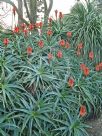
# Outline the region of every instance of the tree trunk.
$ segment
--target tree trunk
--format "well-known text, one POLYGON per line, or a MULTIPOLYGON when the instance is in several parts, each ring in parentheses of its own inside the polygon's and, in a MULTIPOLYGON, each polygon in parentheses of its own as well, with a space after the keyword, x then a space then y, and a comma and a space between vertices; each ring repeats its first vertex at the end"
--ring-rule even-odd
POLYGON ((48 18, 52 8, 53 4, 53 0, 50 0, 49 3, 49 7, 47 6, 47 2, 48 1, 44 0, 44 25, 45 27, 48 23, 48 18))
MULTIPOLYGON (((20 11, 21 15, 22 19, 23 17, 23 1, 22 0, 18 0, 18 10, 20 11)), ((20 25, 22 22, 21 18, 18 16, 18 24, 20 25)))
POLYGON ((37 19, 37 0, 30 0, 30 6, 29 4, 30 8, 29 6, 30 10, 30 14, 31 18, 32 18, 31 23, 36 23, 37 19))
MULTIPOLYGON (((0 2, 4 2, 8 3, 14 7, 18 15, 18 24, 21 24, 22 22, 28 24, 29 24, 23 17, 23 3, 24 1, 24 6, 25 6, 28 18, 31 24, 32 22, 32 24, 36 23, 37 19, 37 11, 38 7, 37 2, 39 0, 17 0, 18 2, 18 9, 17 6, 14 4, 15 3, 11 1, 13 0, 0 0, 0 2)), ((49 6, 47 6, 47 0, 42 0, 40 1, 43 5, 44 2, 44 26, 46 26, 48 22, 48 18, 53 5, 53 0, 49 0, 49 6)))

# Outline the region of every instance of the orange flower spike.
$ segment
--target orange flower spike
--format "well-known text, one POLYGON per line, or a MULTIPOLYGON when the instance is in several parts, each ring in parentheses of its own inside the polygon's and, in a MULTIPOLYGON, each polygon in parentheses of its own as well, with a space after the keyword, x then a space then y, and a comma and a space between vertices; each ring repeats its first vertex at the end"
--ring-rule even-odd
POLYGON ((99 64, 100 70, 102 70, 102 62, 100 63, 99 64))
POLYGON ((102 62, 101 63, 100 61, 99 66, 102 67, 102 62))
POLYGON ((28 33, 28 30, 26 29, 24 29, 23 32, 26 37, 28 33))
POLYGON ((96 65, 95 69, 96 71, 100 71, 100 66, 98 65, 96 65))
POLYGON ((94 54, 92 50, 90 53, 89 51, 89 59, 93 60, 94 56, 94 54))
POLYGON ((70 48, 70 45, 67 41, 65 44, 65 48, 70 48))
POLYGON ((68 85, 72 88, 74 85, 74 79, 70 78, 68 81, 68 85))
POLYGON ((38 41, 38 45, 41 49, 42 48, 44 47, 44 43, 43 40, 39 40, 41 41, 38 41))
POLYGON ((27 54, 30 55, 32 54, 32 47, 28 46, 30 47, 27 47, 27 54))
POLYGON ((57 53, 57 57, 60 58, 64 57, 63 56, 62 51, 60 49, 57 53))
POLYGON ((83 70, 84 75, 87 76, 90 74, 90 69, 87 67, 86 66, 83 70))
POLYGON ((79 43, 81 44, 78 44, 77 48, 78 46, 78 49, 82 49, 83 47, 83 43, 79 43))
POLYGON ((48 36, 51 36, 53 34, 52 30, 48 30, 47 33, 48 36))
POLYGON ((48 59, 51 60, 53 59, 53 54, 49 53, 48 55, 48 59))
POLYGON ((49 23, 52 23, 52 18, 48 18, 49 23))
POLYGON ((40 29, 43 25, 43 24, 40 20, 39 25, 40 29))
POLYGON ((28 29, 29 27, 30 32, 31 31, 34 29, 34 25, 33 24, 29 24, 28 29))
POLYGON ((52 18, 48 18, 49 25, 51 28, 52 24, 52 18))
POLYGON ((59 45, 61 46, 65 46, 65 39, 64 41, 63 39, 59 41, 59 45))
POLYGON ((63 16, 62 12, 59 12, 59 18, 62 19, 63 17, 63 16))
POLYGON ((22 23, 21 26, 22 29, 25 29, 26 25, 25 23, 22 23))
POLYGON ((19 33, 19 27, 15 27, 13 32, 15 33, 19 33))
POLYGON ((73 37, 72 36, 72 32, 67 32, 68 39, 69 38, 73 37))
POLYGON ((80 64, 80 69, 83 70, 87 67, 86 66, 85 64, 80 64))
POLYGON ((6 47, 9 43, 9 39, 7 38, 6 37, 3 41, 3 42, 6 47))
POLYGON ((80 114, 81 117, 83 117, 87 114, 86 107, 87 106, 81 105, 79 114, 80 114))
POLYGON ((38 28, 39 27, 39 23, 35 23, 35 27, 38 28))

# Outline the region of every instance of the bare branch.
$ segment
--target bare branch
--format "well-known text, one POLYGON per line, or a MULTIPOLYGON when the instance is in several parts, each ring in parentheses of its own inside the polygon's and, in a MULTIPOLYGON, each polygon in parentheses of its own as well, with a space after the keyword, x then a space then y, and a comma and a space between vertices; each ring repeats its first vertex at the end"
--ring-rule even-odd
POLYGON ((28 25, 29 24, 22 16, 20 12, 14 3, 10 0, 0 0, 0 2, 5 2, 13 6, 15 9, 19 17, 22 21, 23 22, 28 25))
MULTIPOLYGON (((21 14, 22 18, 23 16, 23 1, 21 0, 17 0, 18 2, 18 9, 21 14)), ((18 24, 21 24, 22 22, 21 18, 18 16, 18 24)))
POLYGON ((45 0, 44 1, 44 10, 45 8, 44 13, 44 24, 45 26, 48 22, 48 18, 53 5, 53 0, 50 0, 49 4, 49 8, 47 5, 47 1, 45 0))
POLYGON ((30 13, 28 7, 27 2, 28 1, 24 0, 24 5, 26 9, 28 20, 29 18, 31 24, 32 21, 32 17, 31 19, 30 13))
POLYGON ((53 6, 53 0, 49 0, 49 5, 48 9, 48 13, 49 15, 53 6))

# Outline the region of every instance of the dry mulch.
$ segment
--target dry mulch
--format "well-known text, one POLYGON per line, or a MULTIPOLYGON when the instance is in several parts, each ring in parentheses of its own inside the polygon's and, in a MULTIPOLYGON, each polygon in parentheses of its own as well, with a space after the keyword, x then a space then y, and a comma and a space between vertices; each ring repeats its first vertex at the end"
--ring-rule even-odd
POLYGON ((102 115, 97 119, 92 119, 88 121, 87 121, 86 125, 87 124, 93 128, 88 129, 89 135, 92 136, 102 136, 102 115))

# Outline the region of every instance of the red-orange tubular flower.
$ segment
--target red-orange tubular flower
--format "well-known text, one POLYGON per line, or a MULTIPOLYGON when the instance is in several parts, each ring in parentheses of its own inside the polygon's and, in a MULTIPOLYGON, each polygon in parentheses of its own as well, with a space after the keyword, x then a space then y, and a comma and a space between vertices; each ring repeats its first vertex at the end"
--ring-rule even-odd
POLYGON ((61 46, 65 46, 65 39, 64 41, 63 39, 59 41, 59 45, 61 46))
POLYGON ((52 17, 48 18, 49 23, 52 23, 52 18, 50 18, 52 17))
POLYGON ((80 68, 83 72, 84 75, 87 76, 90 74, 90 69, 84 64, 80 64, 80 68))
POLYGON ((84 75, 87 76, 90 74, 90 69, 87 67, 86 66, 83 70, 84 75))
POLYGON ((86 107, 87 106, 81 105, 79 114, 80 114, 81 117, 83 117, 87 114, 86 107))
POLYGON ((20 25, 22 29, 25 29, 26 25, 27 24, 23 23, 20 25))
POLYGON ((102 62, 100 63, 99 64, 100 70, 102 70, 102 62))
POLYGON ((27 54, 30 55, 32 54, 32 49, 33 51, 32 47, 28 46, 30 47, 27 47, 27 54))
POLYGON ((3 41, 4 45, 6 45, 6 47, 9 43, 9 39, 7 38, 6 37, 3 41))
POLYGON ((48 30, 47 33, 48 36, 51 36, 53 34, 52 30, 48 30))
POLYGON ((30 32, 31 31, 34 29, 34 25, 33 24, 29 24, 28 29, 29 27, 30 32))
POLYGON ((62 19, 63 17, 63 16, 62 12, 59 12, 59 18, 62 19))
POLYGON ((67 32, 68 39, 69 38, 73 37, 72 36, 72 32, 67 32))
POLYGON ((71 78, 68 80, 68 85, 72 88, 74 85, 74 80, 75 79, 71 78))
POLYGON ((53 54, 49 53, 48 55, 48 59, 51 60, 53 59, 53 54))
POLYGON ((64 57, 63 56, 63 54, 61 50, 60 49, 57 53, 57 57, 60 58, 64 57))
POLYGON ((68 41, 67 43, 66 41, 65 46, 66 49, 70 48, 70 45, 68 41))
POLYGON ((26 29, 24 29, 23 32, 26 37, 28 33, 28 30, 26 29))
POLYGON ((84 48, 83 47, 83 43, 79 43, 81 44, 78 44, 77 48, 80 49, 84 48))
POLYGON ((80 69, 83 70, 87 67, 86 66, 83 62, 81 65, 80 63, 80 69))
POLYGON ((102 70, 102 62, 100 62, 100 63, 96 65, 95 70, 98 71, 102 70))
POLYGON ((39 27, 39 23, 35 23, 35 27, 38 28, 39 27))
POLYGON ((43 40, 39 40, 41 41, 38 41, 38 46, 41 48, 43 48, 44 44, 43 40))
POLYGON ((98 65, 96 65, 95 69, 96 71, 100 71, 100 66, 98 65))
POLYGON ((43 25, 43 23, 41 22, 39 22, 39 28, 41 29, 43 25))
POLYGON ((94 55, 93 51, 90 51, 89 54, 89 59, 93 60, 94 56, 94 55))
POLYGON ((19 27, 15 27, 13 32, 15 33, 19 33, 19 27))

